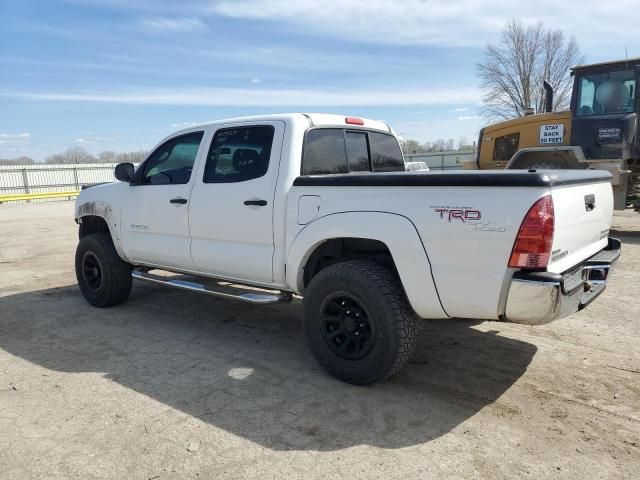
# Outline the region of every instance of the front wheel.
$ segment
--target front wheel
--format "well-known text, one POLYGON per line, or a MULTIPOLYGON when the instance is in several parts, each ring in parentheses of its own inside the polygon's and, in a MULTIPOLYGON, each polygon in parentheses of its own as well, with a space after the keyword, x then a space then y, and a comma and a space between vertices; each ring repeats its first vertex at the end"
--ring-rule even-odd
POLYGON ((81 238, 76 251, 75 267, 78 284, 83 295, 90 304, 97 307, 108 307, 122 303, 128 298, 132 287, 131 266, 120 258, 114 246, 110 235, 106 233, 96 233, 81 238))
POLYGON ((321 271, 311 280, 304 297, 304 321, 305 331, 313 354, 326 371, 339 380, 358 385, 370 384, 383 379, 399 371, 412 355, 416 342, 415 316, 395 275, 388 269, 374 262, 366 260, 351 260, 329 266, 321 271))

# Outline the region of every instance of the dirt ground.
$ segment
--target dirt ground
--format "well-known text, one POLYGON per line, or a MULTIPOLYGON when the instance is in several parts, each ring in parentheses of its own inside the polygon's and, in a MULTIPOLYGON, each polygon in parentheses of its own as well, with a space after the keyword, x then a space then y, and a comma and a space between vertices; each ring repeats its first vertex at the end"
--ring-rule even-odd
POLYGON ((0 475, 1 479, 124 478, 132 479, 225 478, 506 478, 639 478, 640 464, 640 215, 629 212, 615 215, 614 235, 624 240, 623 255, 606 292, 587 309, 559 322, 537 327, 463 320, 422 321, 416 357, 401 375, 371 387, 352 387, 329 378, 316 364, 305 343, 301 328, 301 304, 258 307, 136 283, 131 299, 122 306, 101 310, 90 307, 80 295, 72 269, 77 235, 71 201, 43 204, 0 206, 0 475))

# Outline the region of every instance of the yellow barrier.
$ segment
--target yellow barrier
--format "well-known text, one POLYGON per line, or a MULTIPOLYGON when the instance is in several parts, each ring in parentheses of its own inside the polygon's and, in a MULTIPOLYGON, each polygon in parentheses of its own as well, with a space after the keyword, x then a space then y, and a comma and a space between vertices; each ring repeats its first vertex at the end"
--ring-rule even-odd
POLYGON ((69 197, 74 197, 78 195, 80 191, 66 191, 62 192, 52 192, 40 193, 22 194, 0 195, 0 203, 15 201, 20 201, 40 199, 58 198, 69 197))

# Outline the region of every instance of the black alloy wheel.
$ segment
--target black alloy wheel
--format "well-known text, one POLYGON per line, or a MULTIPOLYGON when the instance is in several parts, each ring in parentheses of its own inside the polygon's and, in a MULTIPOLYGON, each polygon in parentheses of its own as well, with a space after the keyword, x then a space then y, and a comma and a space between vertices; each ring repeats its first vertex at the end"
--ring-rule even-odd
POLYGON ((364 307, 356 298, 349 294, 342 292, 337 295, 326 300, 322 307, 321 333, 326 343, 333 352, 340 357, 347 360, 359 360, 367 356, 375 342, 375 327, 371 318, 364 307))

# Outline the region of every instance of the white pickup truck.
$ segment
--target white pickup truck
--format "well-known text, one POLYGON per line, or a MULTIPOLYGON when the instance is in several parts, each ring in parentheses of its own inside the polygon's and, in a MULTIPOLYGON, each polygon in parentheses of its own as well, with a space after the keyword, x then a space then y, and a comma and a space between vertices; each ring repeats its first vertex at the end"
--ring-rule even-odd
POLYGON ((580 311, 603 291, 608 275, 620 252, 620 242, 608 236, 613 207, 609 173, 598 170, 407 172, 397 138, 385 123, 335 115, 298 113, 221 120, 184 129, 163 140, 136 170, 132 164, 118 164, 115 173, 118 182, 83 189, 77 201, 75 214, 80 238, 75 261, 78 283, 85 298, 96 307, 109 307, 127 300, 134 279, 260 304, 291 301, 292 295, 304 296, 304 328, 314 356, 331 375, 354 384, 370 384, 398 371, 409 360, 416 342, 416 320, 455 317, 540 324, 580 311))

